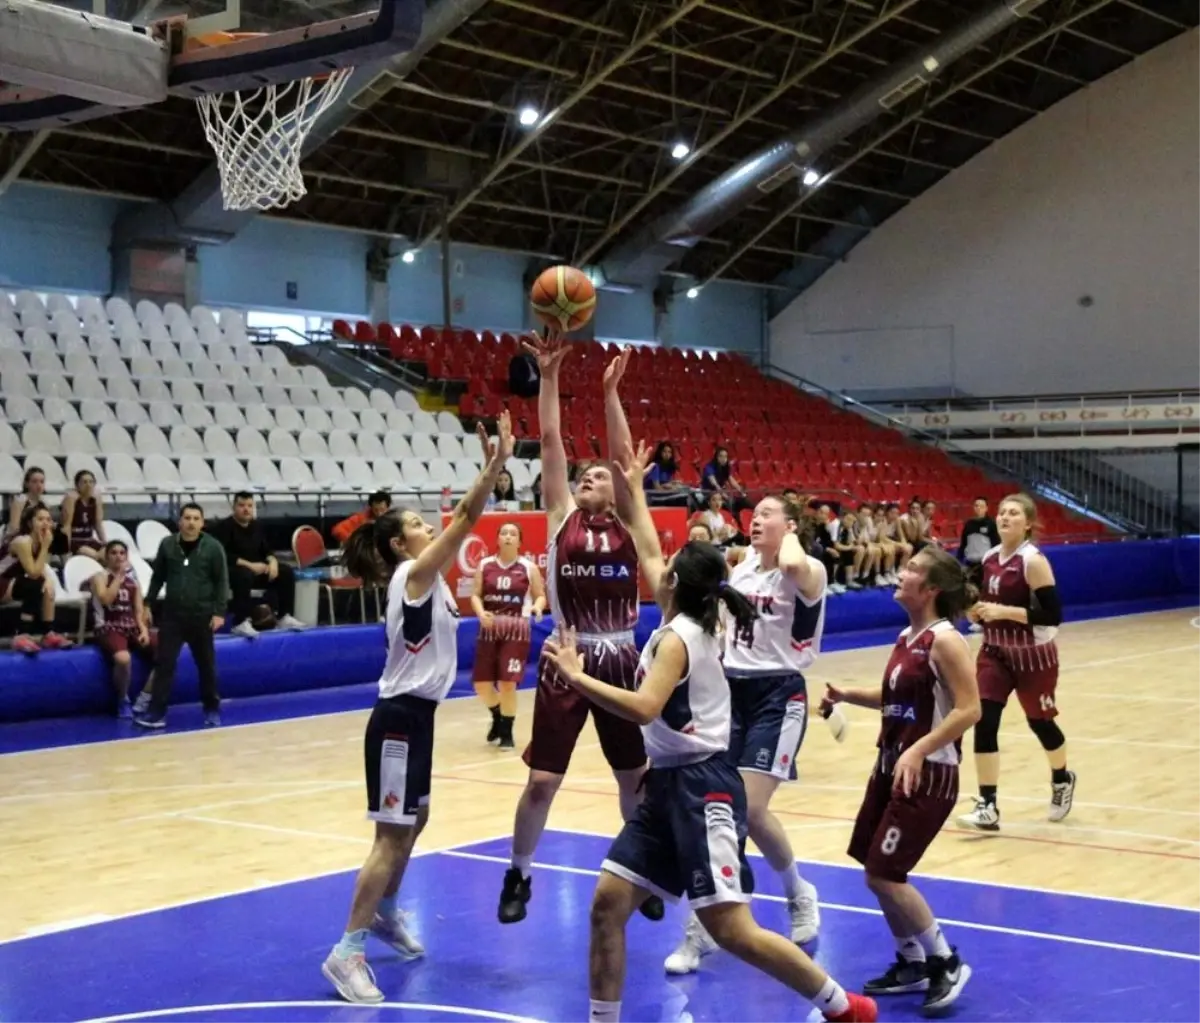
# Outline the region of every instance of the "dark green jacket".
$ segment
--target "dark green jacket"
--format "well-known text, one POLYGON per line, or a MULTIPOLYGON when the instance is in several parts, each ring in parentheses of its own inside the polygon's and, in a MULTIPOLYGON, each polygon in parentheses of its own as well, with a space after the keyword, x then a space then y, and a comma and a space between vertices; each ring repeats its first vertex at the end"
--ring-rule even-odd
POLYGON ((165 538, 160 545, 153 566, 152 577, 146 600, 150 603, 156 600, 162 587, 166 585, 165 610, 180 617, 211 617, 225 614, 229 593, 229 579, 225 551, 218 541, 206 533, 200 533, 198 546, 185 558, 177 533, 165 538))

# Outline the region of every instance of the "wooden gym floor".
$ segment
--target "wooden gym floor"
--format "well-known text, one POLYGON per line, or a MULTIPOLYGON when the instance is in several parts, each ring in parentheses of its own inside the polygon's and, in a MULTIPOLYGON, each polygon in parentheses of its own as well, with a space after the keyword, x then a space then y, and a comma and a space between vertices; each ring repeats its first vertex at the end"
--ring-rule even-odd
MULTIPOLYGON (((372 825, 364 819, 361 744, 367 709, 353 712, 0 756, 0 893, 0 940, 357 867, 367 850, 372 825)), ((1001 728, 1003 833, 993 837, 947 829, 920 867, 923 873, 1003 885, 1100 895, 1197 909, 1200 826, 1199 623, 1192 610, 1077 623, 1062 629, 1059 705, 1078 787, 1073 813, 1060 825, 1045 821, 1049 770, 1014 701, 1001 728)), ((510 835, 513 811, 527 772, 517 756, 484 745, 486 715, 474 700, 454 700, 440 709, 431 820, 420 846, 428 852, 510 835)), ((801 782, 781 789, 774 803, 802 860, 848 863, 844 851, 873 754, 875 726, 871 713, 850 708, 851 729, 839 746, 817 719, 800 755, 801 782)), ((551 816, 550 827, 614 835, 619 825, 615 789, 589 724, 551 816)), ((870 684, 879 678, 888 652, 879 647, 823 655, 808 680, 814 701, 827 680, 870 684)), ((518 720, 518 747, 527 738, 533 693, 524 690, 518 720)), ((968 755, 962 788, 965 796, 974 791, 974 771, 968 755)))

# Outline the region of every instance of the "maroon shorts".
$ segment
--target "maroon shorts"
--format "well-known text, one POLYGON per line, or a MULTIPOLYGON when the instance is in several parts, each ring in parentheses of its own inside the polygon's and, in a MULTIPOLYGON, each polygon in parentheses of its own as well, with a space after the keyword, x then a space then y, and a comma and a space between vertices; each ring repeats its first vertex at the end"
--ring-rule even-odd
MULTIPOLYGON (((592 705, 586 697, 559 679, 556 666, 543 655, 540 659, 531 740, 523 755, 524 762, 532 769, 561 775, 566 773, 580 733, 590 711, 607 764, 615 771, 635 770, 646 765, 646 756, 640 728, 635 724, 592 705)), ((634 687, 639 654, 633 643, 619 645, 581 646, 585 672, 593 677, 630 690, 634 687)))
POLYGON ((959 775, 957 766, 925 762, 917 789, 908 797, 892 794, 893 774, 880 772, 878 762, 870 780, 856 819, 848 851, 851 857, 864 865, 868 874, 898 883, 904 883, 940 830, 957 803, 959 775))
POLYGON ((473 670, 473 682, 478 683, 496 682, 518 684, 522 679, 530 651, 530 642, 528 638, 520 639, 489 638, 477 640, 473 670))
POLYGON ((157 637, 156 631, 150 631, 150 643, 143 646, 137 641, 137 636, 115 631, 102 631, 95 634, 96 643, 105 655, 111 659, 119 652, 127 651, 143 657, 152 659, 155 653, 157 637))
POLYGON ((977 679, 981 699, 1005 704, 1014 690, 1028 720, 1050 720, 1057 716, 1056 695, 1059 667, 1056 647, 1052 642, 1038 646, 1021 648, 1006 648, 989 645, 981 647, 977 659, 977 679))

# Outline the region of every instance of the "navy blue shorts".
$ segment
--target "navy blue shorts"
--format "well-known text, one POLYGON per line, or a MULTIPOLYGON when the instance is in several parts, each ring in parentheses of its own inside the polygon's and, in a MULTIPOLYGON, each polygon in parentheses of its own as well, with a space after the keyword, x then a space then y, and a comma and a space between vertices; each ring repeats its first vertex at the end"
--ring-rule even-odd
POLYGON ((438 705, 432 701, 408 695, 400 695, 377 701, 367 726, 364 743, 364 755, 368 802, 368 818, 383 823, 414 826, 420 809, 427 806, 430 800, 435 713, 438 705))
POLYGON ((739 769, 767 774, 784 781, 797 780, 796 759, 806 732, 808 716, 806 681, 798 672, 779 675, 729 678, 733 715, 729 757, 739 769))
POLYGON ((669 768, 651 768, 645 776, 643 802, 613 843, 601 868, 673 903, 686 893, 693 909, 728 902, 749 902, 754 882, 744 851, 748 831, 745 789, 738 772, 721 754, 699 763, 669 768))

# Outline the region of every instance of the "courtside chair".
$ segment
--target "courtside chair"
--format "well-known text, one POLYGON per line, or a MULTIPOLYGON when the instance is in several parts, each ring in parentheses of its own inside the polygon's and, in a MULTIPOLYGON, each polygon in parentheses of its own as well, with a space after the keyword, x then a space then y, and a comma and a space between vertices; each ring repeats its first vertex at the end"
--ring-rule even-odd
MULTIPOLYGON (((299 569, 306 569, 327 558, 328 554, 324 541, 320 533, 313 526, 304 525, 294 531, 292 539, 292 548, 299 569)), ((331 625, 337 624, 334 597, 334 591, 348 592, 357 591, 359 596, 361 620, 366 623, 365 588, 360 580, 349 576, 323 579, 319 584, 322 591, 327 595, 331 625)), ((376 600, 378 608, 378 596, 376 591, 376 600)))

